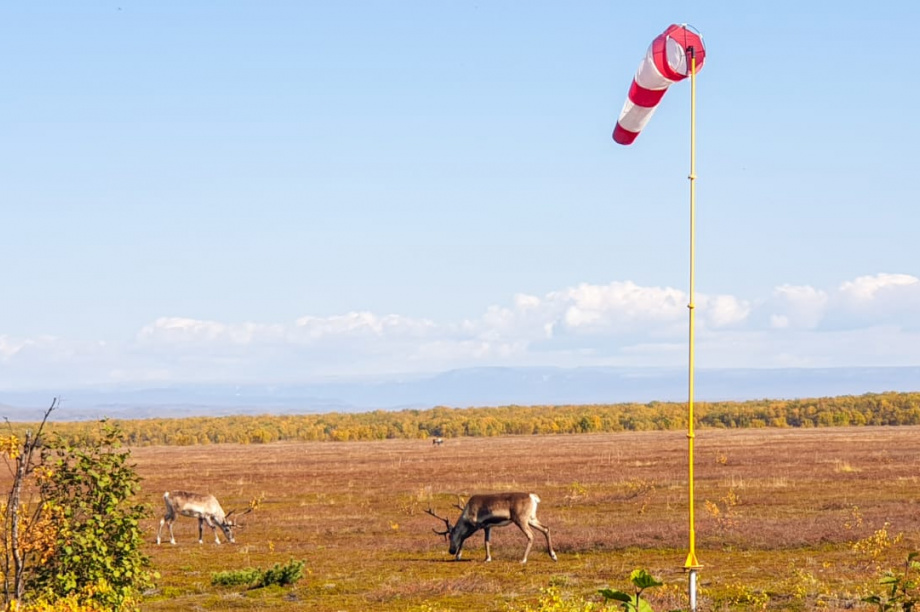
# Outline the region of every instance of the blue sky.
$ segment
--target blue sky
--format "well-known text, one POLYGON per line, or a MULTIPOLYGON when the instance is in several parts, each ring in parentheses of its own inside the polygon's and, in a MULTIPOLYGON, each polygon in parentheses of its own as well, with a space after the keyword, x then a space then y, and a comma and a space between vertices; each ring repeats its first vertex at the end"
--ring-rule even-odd
POLYGON ((634 146, 620 147, 609 138, 633 75, 651 40, 671 23, 690 23, 704 35, 708 59, 698 78, 697 285, 698 367, 802 367, 920 365, 920 279, 917 82, 911 66, 920 7, 913 2, 837 3, 834 8, 782 0, 765 5, 715 2, 226 2, 115 1, 6 3, 0 16, 0 389, 190 382, 293 382, 491 365, 672 366, 686 362, 688 246, 689 83, 673 85, 634 146))

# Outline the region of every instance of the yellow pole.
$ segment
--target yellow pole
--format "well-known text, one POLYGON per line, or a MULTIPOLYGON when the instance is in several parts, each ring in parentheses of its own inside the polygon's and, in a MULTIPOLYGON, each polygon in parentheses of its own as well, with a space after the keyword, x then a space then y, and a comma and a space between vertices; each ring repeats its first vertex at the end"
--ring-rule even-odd
POLYGON ((694 342, 695 305, 694 300, 695 262, 695 116, 696 62, 694 50, 690 48, 691 111, 690 150, 690 232, 690 267, 689 290, 689 346, 688 423, 689 481, 689 553, 684 568, 691 571, 701 567, 696 557, 695 542, 694 483, 694 342))

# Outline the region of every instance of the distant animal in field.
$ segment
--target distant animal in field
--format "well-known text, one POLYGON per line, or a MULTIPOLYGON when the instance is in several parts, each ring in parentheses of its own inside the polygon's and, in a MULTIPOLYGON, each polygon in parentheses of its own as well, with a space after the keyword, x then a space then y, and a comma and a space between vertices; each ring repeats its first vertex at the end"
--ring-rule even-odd
POLYGON ((433 446, 439 446, 443 444, 444 440, 440 437, 435 437, 437 438, 433 438, 432 442, 433 446))
MULTIPOLYGON (((173 491, 164 493, 164 499, 166 511, 160 522, 157 534, 157 544, 161 544, 161 533, 164 525, 168 526, 171 545, 176 543, 173 532, 173 524, 180 515, 198 519, 199 544, 203 543, 203 527, 205 523, 212 529, 216 545, 221 543, 217 531, 218 526, 229 542, 234 544, 233 528, 238 525, 229 517, 236 511, 225 513, 217 499, 212 495, 181 491, 173 491)), ((248 513, 251 509, 242 514, 248 513)))
POLYGON ((486 563, 492 560, 490 542, 492 528, 504 526, 514 523, 524 534, 528 541, 521 563, 526 563, 534 538, 532 527, 545 535, 548 553, 553 560, 557 562, 557 556, 552 545, 549 528, 541 523, 536 516, 537 507, 541 500, 536 494, 521 492, 510 492, 506 493, 482 494, 471 496, 464 506, 456 505, 462 512, 456 524, 452 526, 448 519, 436 515, 430 507, 426 512, 443 521, 447 527, 446 531, 434 530, 436 534, 444 536, 450 540, 449 551, 459 561, 461 557, 464 541, 482 528, 485 537, 486 563))

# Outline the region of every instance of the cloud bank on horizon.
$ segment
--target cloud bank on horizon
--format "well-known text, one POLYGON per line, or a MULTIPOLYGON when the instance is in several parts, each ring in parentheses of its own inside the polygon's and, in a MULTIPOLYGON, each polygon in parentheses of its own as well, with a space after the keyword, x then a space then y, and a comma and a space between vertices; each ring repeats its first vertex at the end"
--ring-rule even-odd
MULTIPOLYGON (((687 364, 687 293, 675 288, 642 286, 630 281, 618 281, 605 285, 578 284, 539 296, 518 294, 507 304, 490 306, 479 317, 448 322, 356 311, 328 317, 304 316, 289 324, 262 322, 230 323, 166 315, 142 326, 134 338, 123 341, 104 339, 88 342, 50 336, 19 338, 0 335, 1 389, 14 390, 42 387, 120 384, 226 383, 299 383, 338 377, 342 379, 429 372, 477 366, 553 366, 676 367, 687 364)), ((697 294, 697 353, 699 368, 733 368, 900 366, 920 366, 920 320, 920 278, 911 275, 882 273, 849 280, 832 289, 787 285, 775 287, 770 295, 752 301, 729 295, 697 294)))

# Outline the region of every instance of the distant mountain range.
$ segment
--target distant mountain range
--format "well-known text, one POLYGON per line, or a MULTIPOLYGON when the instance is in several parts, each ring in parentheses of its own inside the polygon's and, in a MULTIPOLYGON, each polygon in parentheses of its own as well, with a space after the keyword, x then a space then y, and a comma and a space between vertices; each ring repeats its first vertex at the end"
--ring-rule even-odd
MULTIPOLYGON (((396 377, 373 381, 340 381, 290 385, 179 385, 157 388, 129 388, 125 387, 39 390, 26 392, 0 392, 0 416, 13 421, 36 421, 55 396, 62 400, 54 420, 86 420, 106 417, 124 419, 168 417, 351 412, 444 406, 459 407, 479 406, 613 403, 687 400, 687 373, 685 369, 633 368, 575 368, 487 367, 455 370, 437 374, 396 377)), ((920 367, 868 367, 864 368, 788 369, 698 369, 695 378, 695 400, 706 401, 822 397, 890 391, 920 391, 920 367)))

